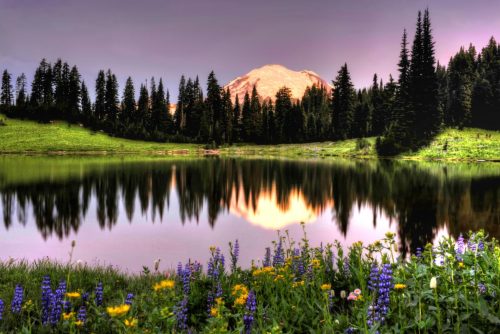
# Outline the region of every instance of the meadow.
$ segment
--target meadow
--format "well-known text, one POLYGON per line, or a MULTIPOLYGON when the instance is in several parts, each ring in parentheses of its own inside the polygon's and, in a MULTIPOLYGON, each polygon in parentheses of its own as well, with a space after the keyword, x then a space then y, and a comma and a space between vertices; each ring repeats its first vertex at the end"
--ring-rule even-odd
POLYGON ((241 268, 238 263, 240 252, 238 241, 229 244, 228 256, 218 247, 210 247, 211 257, 206 266, 198 262, 179 263, 176 270, 162 270, 160 262, 136 275, 121 273, 115 268, 90 267, 73 261, 70 254, 68 263, 58 264, 47 260, 31 263, 10 260, 0 263, 0 332, 8 333, 378 333, 492 333, 500 327, 500 248, 497 240, 489 238, 480 232, 456 239, 443 238, 435 245, 429 244, 404 260, 397 255, 394 235, 388 232, 384 239, 366 246, 357 241, 345 252, 338 243, 310 246, 305 230, 301 241, 291 240, 287 233, 279 234, 277 240, 263 251, 263 258, 255 260, 250 268, 241 268))
MULTIPOLYGON (((198 156, 213 154, 227 156, 300 158, 307 159, 313 158, 328 159, 340 157, 353 158, 377 158, 375 147, 376 137, 362 139, 350 139, 342 141, 294 144, 263 145, 245 144, 225 145, 216 150, 205 150, 205 145, 186 143, 167 143, 149 142, 112 137, 100 132, 94 132, 80 126, 63 122, 56 122, 49 124, 42 124, 32 121, 3 118, 0 128, 0 154, 47 154, 96 155, 111 154, 153 156, 173 155, 198 156)), ((462 130, 448 128, 444 130, 425 147, 415 152, 408 152, 395 157, 399 159, 456 161, 476 161, 480 160, 495 161, 500 161, 500 132, 469 128, 462 130)))

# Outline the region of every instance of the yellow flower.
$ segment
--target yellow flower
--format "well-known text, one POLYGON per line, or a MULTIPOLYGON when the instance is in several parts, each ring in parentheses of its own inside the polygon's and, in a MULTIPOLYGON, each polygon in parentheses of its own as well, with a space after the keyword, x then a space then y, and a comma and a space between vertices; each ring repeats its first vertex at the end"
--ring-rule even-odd
POLYGON ((330 290, 331 290, 331 284, 324 284, 322 285, 321 286, 321 290, 325 291, 330 290))
POLYGON ((248 289, 245 285, 239 284, 238 284, 234 286, 232 290, 232 295, 235 296, 241 294, 248 294, 248 289))
POLYGON ((79 327, 82 326, 83 326, 84 322, 80 320, 77 321, 76 320, 74 324, 79 327))
POLYGON ((395 234, 396 233, 388 232, 385 234, 386 238, 390 239, 394 238, 395 234))
POLYGON ((463 262, 459 262, 458 265, 459 268, 463 268, 465 266, 463 262))
POLYGON ((213 317, 218 317, 218 309, 216 307, 212 307, 210 311, 210 315, 213 317))
POLYGON ((130 309, 130 305, 126 304, 123 304, 118 306, 112 307, 107 307, 107 312, 111 317, 120 316, 126 314, 130 309))
POLYGON ((82 295, 78 292, 68 292, 67 294, 66 292, 66 297, 71 298, 78 298, 82 295))
POLYGON ((241 295, 236 299, 234 304, 236 305, 234 306, 241 306, 246 304, 246 301, 248 296, 247 294, 243 294, 241 295))
POLYGON ((395 284, 394 287, 395 290, 402 290, 406 288, 407 286, 405 284, 397 283, 399 284, 395 284))
POLYGON ((294 287, 304 286, 304 281, 296 281, 298 282, 294 282, 292 285, 292 287, 296 288, 294 287))
POLYGON ((216 304, 218 305, 222 305, 223 303, 223 299, 220 297, 219 297, 215 299, 216 304))
POLYGON ((138 323, 138 320, 134 318, 132 320, 132 318, 130 319, 125 319, 124 322, 125 326, 130 328, 132 327, 136 327, 138 323))
POLYGON ((315 268, 319 268, 320 266, 320 260, 316 259, 313 259, 312 262, 312 266, 315 268))
POLYGON ((63 318, 64 320, 68 320, 72 318, 74 316, 74 312, 71 312, 67 313, 63 313, 63 318))
POLYGON ((280 274, 278 275, 274 278, 274 281, 283 280, 284 278, 284 276, 280 274))
POLYGON ((157 291, 165 289, 172 289, 175 285, 175 281, 171 280, 163 280, 160 282, 155 284, 153 287, 154 290, 157 291))

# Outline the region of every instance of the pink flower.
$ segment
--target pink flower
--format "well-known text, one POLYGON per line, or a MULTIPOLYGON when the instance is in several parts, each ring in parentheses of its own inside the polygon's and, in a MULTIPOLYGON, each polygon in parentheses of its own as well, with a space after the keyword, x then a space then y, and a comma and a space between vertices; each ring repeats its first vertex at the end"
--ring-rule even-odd
POLYGON ((351 292, 347 298, 347 300, 357 300, 358 297, 353 293, 351 292))
POLYGON ((357 296, 361 294, 361 290, 358 288, 359 289, 355 289, 353 293, 357 296))

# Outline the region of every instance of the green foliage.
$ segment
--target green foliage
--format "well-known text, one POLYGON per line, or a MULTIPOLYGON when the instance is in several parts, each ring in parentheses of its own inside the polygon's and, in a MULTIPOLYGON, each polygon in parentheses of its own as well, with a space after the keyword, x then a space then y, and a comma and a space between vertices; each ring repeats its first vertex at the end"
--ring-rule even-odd
POLYGON ((231 260, 235 265, 228 271, 220 260, 220 250, 212 247, 210 263, 206 272, 198 262, 189 262, 177 268, 177 273, 169 272, 162 274, 156 265, 152 270, 146 267, 140 275, 128 276, 110 268, 91 267, 70 261, 66 264, 41 261, 33 263, 10 261, 0 263, 0 297, 6 305, 0 325, 0 330, 6 332, 83 332, 118 333, 127 332, 180 333, 184 332, 217 333, 223 332, 238 333, 245 329, 244 315, 252 315, 251 333, 352 332, 356 333, 387 332, 460 332, 471 328, 481 332, 493 332, 500 323, 500 301, 496 297, 500 292, 500 247, 495 239, 490 240, 481 232, 470 235, 468 240, 443 238, 407 258, 397 257, 394 233, 387 233, 385 238, 367 246, 358 241, 345 250, 337 242, 314 248, 305 236, 299 242, 279 234, 269 253, 271 264, 256 260, 250 269, 240 268, 234 248, 230 245, 231 260), (60 280, 66 280, 68 288, 64 299, 72 302, 54 326, 42 325, 41 282, 47 274, 51 280, 53 289, 60 280), (382 322, 371 316, 374 305, 380 304, 379 291, 372 278, 374 268, 379 268, 383 265, 389 269, 387 311, 382 322), (20 314, 13 314, 8 306, 13 298, 13 288, 18 284, 24 288, 22 308, 20 314), (77 323, 77 313, 83 305, 88 313, 85 323, 77 323), (103 286, 103 304, 96 302, 97 287, 100 282, 103 286), (186 322, 178 316, 184 300, 187 314, 186 322), (251 293, 256 296, 256 307, 254 311, 248 307, 251 293), (130 305, 125 304, 129 293, 133 294, 130 305))

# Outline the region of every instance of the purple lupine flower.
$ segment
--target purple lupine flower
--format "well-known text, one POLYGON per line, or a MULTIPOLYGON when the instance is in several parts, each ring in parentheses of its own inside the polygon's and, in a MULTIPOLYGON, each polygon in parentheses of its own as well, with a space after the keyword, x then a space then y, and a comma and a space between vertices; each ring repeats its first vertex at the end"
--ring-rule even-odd
POLYGON ((90 294, 88 293, 90 292, 86 292, 82 294, 82 300, 85 304, 87 302, 90 294))
POLYGON ((456 253, 459 254, 463 254, 465 250, 465 242, 462 234, 460 232, 460 234, 457 240, 456 241, 456 253))
POLYGON ((239 256, 239 244, 238 239, 236 239, 233 250, 231 256, 231 268, 233 272, 236 270, 239 256))
POLYGON ((4 302, 1 298, 0 301, 0 320, 4 319, 3 318, 4 307, 5 308, 4 302))
POLYGON ((468 248, 473 252, 477 251, 476 250, 476 246, 477 247, 476 243, 475 243, 470 240, 468 242, 468 248))
POLYGON ((478 286, 478 287, 480 294, 485 294, 487 292, 487 288, 486 287, 483 283, 479 283, 478 286))
POLYGON ((333 306, 334 306, 333 302, 334 292, 331 290, 329 290, 328 293, 328 297, 329 309, 331 313, 333 310, 333 306))
POLYGON ((478 244, 478 251, 484 251, 484 244, 483 240, 480 240, 478 244))
POLYGON ((270 247, 266 247, 265 257, 263 262, 263 266, 266 267, 272 266, 271 265, 271 251, 270 247))
POLYGON ((273 258, 273 266, 276 267, 284 265, 284 251, 282 245, 282 240, 281 237, 275 250, 275 252, 273 258))
POLYGON ((345 334, 354 334, 356 330, 354 330, 356 329, 352 327, 348 327, 345 331, 345 334))
POLYGON ((370 275, 368 288, 376 293, 376 299, 373 304, 368 307, 368 318, 367 323, 371 328, 377 323, 383 324, 385 321, 385 317, 389 311, 390 297, 390 292, 393 286, 392 279, 392 268, 390 264, 384 264, 380 272, 376 266, 373 266, 370 275))
POLYGON ((50 312, 51 295, 52 295, 51 281, 49 276, 44 276, 41 285, 41 291, 42 289, 41 297, 42 317, 41 315, 42 324, 45 325, 48 323, 50 312))
POLYGON ((225 265, 225 258, 223 254, 220 254, 220 259, 219 257, 220 263, 220 265, 223 272, 225 265))
POLYGON ((98 307, 99 306, 103 304, 103 286, 102 282, 99 282, 96 288, 95 293, 95 303, 98 307))
POLYGON ((292 266, 293 270, 297 277, 300 277, 304 275, 305 271, 304 263, 302 258, 300 256, 300 249, 296 248, 293 251, 292 266))
POLYGON ((210 291, 209 290, 207 297, 207 313, 208 317, 211 317, 211 309, 214 304, 214 294, 210 291))
POLYGON ((421 247, 417 247, 416 250, 416 257, 418 258, 422 258, 422 249, 421 247))
POLYGON ((19 314, 21 311, 24 294, 24 291, 21 285, 17 284, 15 288, 14 294, 11 305, 11 310, 13 314, 19 314))
POLYGON ((87 317, 87 311, 85 306, 83 304, 79 309, 77 316, 77 320, 80 321, 84 324, 85 324, 87 317))
POLYGON ((59 321, 61 317, 62 312, 64 295, 65 295, 66 291, 66 283, 65 281, 61 281, 55 292, 51 294, 50 310, 50 314, 49 318, 52 325, 56 325, 59 321))
POLYGON ((182 275, 183 270, 183 266, 181 262, 178 262, 177 269, 177 276, 181 277, 182 275))
POLYGON ((254 321, 254 315, 256 311, 256 300, 255 293, 251 290, 248 294, 246 303, 245 312, 243 319, 246 334, 250 334, 251 332, 252 325, 254 321))
POLYGON ((134 297, 134 294, 132 293, 128 293, 125 300, 125 304, 130 305, 132 304, 132 301, 134 297))
POLYGON ((188 298, 185 296, 183 300, 179 302, 175 307, 174 305, 174 313, 176 317, 176 324, 178 329, 183 330, 187 329, 188 311, 188 298))
POLYGON ((350 267, 349 260, 347 257, 345 257, 343 263, 343 269, 345 274, 348 275, 350 271, 350 267))
POLYGON ((64 312, 69 312, 71 310, 72 306, 70 301, 64 300, 63 299, 62 304, 64 312))
POLYGON ((191 271, 191 267, 189 263, 187 263, 184 268, 181 275, 181 279, 183 284, 183 291, 186 296, 188 295, 190 291, 191 271))
POLYGON ((223 293, 221 282, 220 281, 218 282, 217 283, 215 297, 217 298, 222 297, 223 293))

